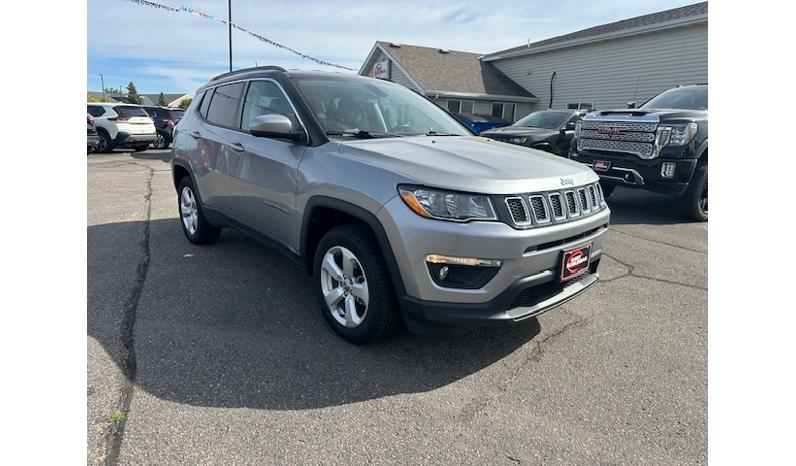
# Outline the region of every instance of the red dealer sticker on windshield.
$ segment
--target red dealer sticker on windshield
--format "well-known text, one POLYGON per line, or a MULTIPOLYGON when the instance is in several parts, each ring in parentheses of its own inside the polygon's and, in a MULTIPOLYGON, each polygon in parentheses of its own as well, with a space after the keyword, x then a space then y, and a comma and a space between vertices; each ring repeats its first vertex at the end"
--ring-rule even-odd
POLYGON ((587 245, 566 251, 563 254, 561 270, 561 281, 567 281, 575 278, 587 272, 590 264, 590 256, 592 248, 592 243, 585 244, 587 245))

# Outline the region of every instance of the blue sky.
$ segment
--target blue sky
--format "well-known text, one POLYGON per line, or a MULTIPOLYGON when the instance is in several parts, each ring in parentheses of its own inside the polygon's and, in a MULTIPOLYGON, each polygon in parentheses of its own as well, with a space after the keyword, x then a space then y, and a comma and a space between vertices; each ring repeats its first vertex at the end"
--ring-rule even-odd
MULTIPOLYGON (((605 0, 597 2, 562 0, 555 2, 537 0, 513 1, 493 0, 436 2, 417 0, 374 1, 232 0, 234 22, 272 40, 327 61, 358 69, 377 40, 487 53, 617 20, 690 4, 697 1, 625 0, 605 0)), ((89 90, 101 90, 99 73, 103 73, 106 87, 124 87, 132 80, 141 93, 192 93, 211 77, 228 69, 227 30, 225 25, 189 14, 168 12, 140 6, 121 0, 88 0, 88 65, 87 86, 89 90)), ((291 68, 332 70, 263 43, 239 31, 233 31, 233 67, 238 68, 268 64, 291 68)), ((227 0, 158 0, 165 5, 198 9, 217 16, 226 17, 227 0)))

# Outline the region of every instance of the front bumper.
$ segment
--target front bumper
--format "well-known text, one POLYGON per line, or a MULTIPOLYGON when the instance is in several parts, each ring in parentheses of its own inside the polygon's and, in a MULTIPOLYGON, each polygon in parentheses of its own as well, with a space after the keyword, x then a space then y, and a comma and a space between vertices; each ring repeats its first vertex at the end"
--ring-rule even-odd
POLYGON ((114 146, 118 147, 129 146, 146 143, 150 143, 156 141, 156 133, 136 134, 132 134, 123 132, 119 132, 113 142, 114 146))
POLYGON ((407 326, 412 328, 424 323, 491 325, 510 323, 540 314, 572 298, 594 284, 597 279, 596 268, 603 251, 603 239, 610 217, 610 210, 606 208, 591 216, 556 225, 519 230, 499 222, 481 222, 457 223, 422 218, 406 207, 400 198, 393 198, 377 214, 387 234, 407 294, 399 297, 407 326), (438 285, 431 277, 426 260, 427 254, 432 254, 502 260, 502 264, 496 275, 482 287, 477 289, 450 288, 438 285), (558 283, 563 251, 578 247, 592 242, 591 261, 593 267, 588 274, 565 284, 558 283), (533 293, 532 287, 544 292, 536 300, 528 298, 516 305, 515 299, 521 294, 533 293))
POLYGON ((603 171, 594 170, 602 182, 632 188, 637 188, 674 195, 682 195, 686 190, 696 167, 697 160, 665 157, 660 157, 650 160, 646 160, 632 155, 573 150, 570 154, 571 159, 582 163, 592 168, 594 160, 610 161, 610 169, 603 171), (664 162, 672 162, 677 164, 673 178, 664 178, 661 174, 661 167, 664 162))

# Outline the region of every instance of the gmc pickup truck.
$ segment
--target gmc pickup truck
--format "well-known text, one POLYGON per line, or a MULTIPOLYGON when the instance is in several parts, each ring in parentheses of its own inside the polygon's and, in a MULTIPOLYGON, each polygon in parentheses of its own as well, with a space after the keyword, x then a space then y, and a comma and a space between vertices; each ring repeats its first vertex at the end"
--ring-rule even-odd
POLYGON ((632 102, 628 104, 629 109, 592 112, 584 117, 576 126, 570 158, 590 166, 599 176, 605 197, 610 196, 616 186, 621 186, 671 194, 677 197, 685 216, 696 221, 708 221, 708 87, 706 83, 669 89, 654 97, 636 110, 632 102))

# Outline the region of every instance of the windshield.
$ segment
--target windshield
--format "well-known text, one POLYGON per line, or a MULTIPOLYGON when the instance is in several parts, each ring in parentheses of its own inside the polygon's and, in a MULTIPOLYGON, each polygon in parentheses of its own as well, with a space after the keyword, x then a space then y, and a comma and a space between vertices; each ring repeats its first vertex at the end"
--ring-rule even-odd
POLYGON ((560 126, 572 116, 572 114, 567 112, 559 112, 539 111, 530 114, 516 122, 513 126, 534 127, 549 129, 554 129, 560 126))
POLYGON ((697 110, 708 110, 708 86, 700 85, 671 89, 666 91, 653 98, 640 107, 646 109, 674 109, 697 110))
POLYGON ((325 132, 330 135, 380 137, 427 135, 471 135, 468 131, 438 106, 402 86, 391 83, 360 79, 306 78, 297 78, 295 81, 310 109, 325 132))

